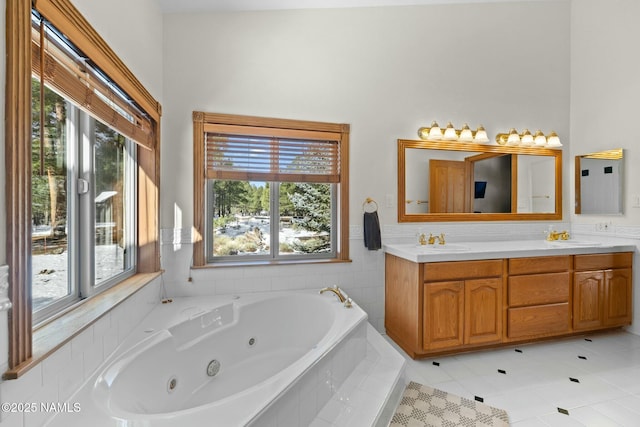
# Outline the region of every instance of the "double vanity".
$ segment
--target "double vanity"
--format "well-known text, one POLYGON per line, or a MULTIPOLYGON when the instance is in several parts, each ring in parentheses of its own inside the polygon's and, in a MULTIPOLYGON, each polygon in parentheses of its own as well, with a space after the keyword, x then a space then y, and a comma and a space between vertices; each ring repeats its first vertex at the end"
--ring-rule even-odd
POLYGON ((449 243, 442 245, 396 244, 385 245, 385 326, 387 334, 413 358, 506 345, 629 325, 632 318, 632 270, 634 245, 608 244, 570 239, 551 241, 539 240, 449 243))

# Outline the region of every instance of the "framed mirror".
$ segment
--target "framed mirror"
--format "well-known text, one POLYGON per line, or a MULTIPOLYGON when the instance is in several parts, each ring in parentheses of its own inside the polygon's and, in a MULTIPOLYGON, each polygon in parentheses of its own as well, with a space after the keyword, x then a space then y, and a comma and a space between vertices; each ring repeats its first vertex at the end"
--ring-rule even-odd
POLYGON ((489 145, 447 141, 437 142, 418 140, 398 140, 398 222, 460 221, 549 220, 562 220, 562 150, 532 147, 489 145))
POLYGON ((575 214, 587 214, 616 215, 623 214, 623 150, 619 148, 586 154, 575 157, 575 214))

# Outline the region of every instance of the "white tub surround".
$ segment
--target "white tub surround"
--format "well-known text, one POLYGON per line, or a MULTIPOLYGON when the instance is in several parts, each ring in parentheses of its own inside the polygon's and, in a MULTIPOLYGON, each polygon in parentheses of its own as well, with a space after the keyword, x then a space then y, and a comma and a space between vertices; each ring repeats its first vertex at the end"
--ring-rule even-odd
POLYGON ((604 242, 593 240, 574 239, 549 241, 541 239, 539 240, 521 240, 447 243, 443 245, 436 243, 432 245, 406 244, 386 244, 383 248, 386 253, 417 263, 447 261, 481 260, 486 259, 515 258, 564 255, 590 254, 620 252, 635 252, 636 246, 632 244, 615 242, 610 241, 604 242))
MULTIPOLYGON (((73 414, 60 414, 52 420, 50 426, 117 426, 133 424, 142 426, 211 425, 212 419, 220 426, 263 425, 309 425, 367 356, 367 315, 355 303, 352 308, 345 308, 333 294, 318 295, 317 290, 301 292, 278 292, 247 294, 239 296, 174 298, 172 303, 158 305, 104 364, 68 401, 81 404, 82 412, 73 414)), ((398 383, 404 364, 400 364, 394 378, 398 383)))

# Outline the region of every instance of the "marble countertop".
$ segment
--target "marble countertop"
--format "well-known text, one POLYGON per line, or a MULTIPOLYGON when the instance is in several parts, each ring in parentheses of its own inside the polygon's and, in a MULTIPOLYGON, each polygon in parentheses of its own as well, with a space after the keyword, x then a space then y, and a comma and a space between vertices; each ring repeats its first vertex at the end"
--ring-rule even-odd
POLYGON ((404 244, 385 244, 383 248, 385 253, 397 256, 416 263, 429 262, 513 258, 564 255, 588 254, 635 251, 636 247, 632 244, 613 242, 601 242, 593 240, 579 239, 571 239, 567 240, 550 241, 542 240, 520 240, 473 242, 460 242, 430 245, 404 244))

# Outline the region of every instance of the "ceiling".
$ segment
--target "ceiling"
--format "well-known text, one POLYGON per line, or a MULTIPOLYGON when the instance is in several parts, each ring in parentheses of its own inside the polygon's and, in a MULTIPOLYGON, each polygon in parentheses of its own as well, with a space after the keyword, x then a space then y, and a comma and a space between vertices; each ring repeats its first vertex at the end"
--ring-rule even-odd
MULTIPOLYGON (((167 13, 201 11, 237 11, 260 10, 307 9, 334 8, 373 7, 384 6, 397 6, 439 4, 476 3, 507 2, 532 1, 528 0, 155 0, 162 10, 167 13)), ((532 0, 534 1, 547 1, 549 0, 532 0)))

